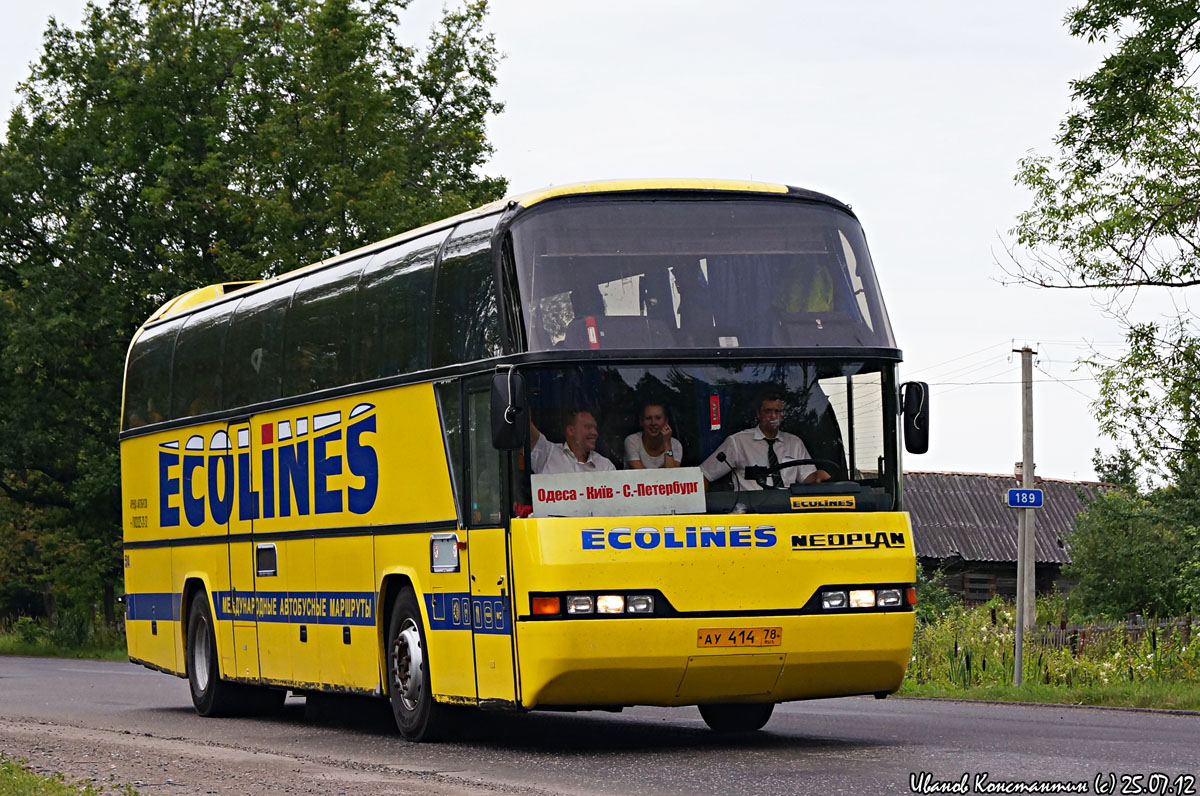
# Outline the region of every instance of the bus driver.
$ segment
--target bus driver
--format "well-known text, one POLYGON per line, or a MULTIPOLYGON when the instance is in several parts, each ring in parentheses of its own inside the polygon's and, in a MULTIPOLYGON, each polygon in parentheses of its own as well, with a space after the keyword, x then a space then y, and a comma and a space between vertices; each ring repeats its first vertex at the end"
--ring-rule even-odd
MULTIPOLYGON (((797 436, 780 430, 784 408, 782 394, 764 391, 756 400, 757 426, 730 435, 700 466, 707 485, 735 469, 741 491, 762 489, 756 481, 745 479, 746 466, 772 467, 779 463, 810 458, 810 453, 802 440, 797 436)), ((830 474, 812 464, 787 467, 766 477, 767 487, 787 487, 794 483, 814 483, 830 480, 830 474)))

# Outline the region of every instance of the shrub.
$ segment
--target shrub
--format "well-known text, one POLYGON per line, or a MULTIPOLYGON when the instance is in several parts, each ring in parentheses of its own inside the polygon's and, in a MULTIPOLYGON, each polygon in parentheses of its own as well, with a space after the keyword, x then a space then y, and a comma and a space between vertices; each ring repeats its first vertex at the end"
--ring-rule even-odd
POLYGON ((944 585, 944 573, 940 567, 935 569, 918 566, 916 587, 918 599, 916 611, 918 622, 924 624, 941 620, 956 605, 960 605, 961 601, 944 585))
POLYGON ((93 630, 93 614, 88 610, 76 607, 63 612, 51 632, 50 639, 55 646, 67 649, 78 649, 84 646, 92 636, 93 630))
POLYGON ((33 645, 38 643, 41 639, 43 635, 41 626, 33 618, 26 616, 22 616, 16 622, 13 628, 13 633, 22 644, 33 645))

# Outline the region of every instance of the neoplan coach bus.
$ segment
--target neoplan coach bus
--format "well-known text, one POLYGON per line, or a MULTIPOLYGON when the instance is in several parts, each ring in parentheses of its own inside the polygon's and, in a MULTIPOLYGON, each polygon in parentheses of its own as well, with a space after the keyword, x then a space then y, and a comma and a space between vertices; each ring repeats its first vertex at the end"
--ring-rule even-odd
POLYGON ((696 705, 717 731, 757 730, 778 702, 856 694, 888 695, 899 687, 910 655, 915 601, 913 537, 902 504, 900 443, 919 453, 927 446, 927 391, 924 384, 898 385, 898 350, 858 220, 846 205, 820 194, 783 185, 689 180, 577 184, 518 196, 262 282, 211 286, 169 301, 138 330, 128 354, 121 437, 128 648, 131 661, 188 679, 197 711, 212 716, 279 706, 287 692, 356 692, 390 699, 400 732, 413 741, 447 734, 462 706, 512 710, 696 705), (706 482, 699 467, 729 435, 754 425, 755 399, 766 388, 784 398, 783 429, 803 438, 812 458, 774 465, 820 467, 831 480, 772 488, 779 479, 762 466, 706 482), (530 422, 555 444, 579 408, 596 418, 596 450, 616 465, 610 472, 531 473, 530 422), (680 468, 629 469, 620 444, 650 402, 664 408, 682 450, 680 468))

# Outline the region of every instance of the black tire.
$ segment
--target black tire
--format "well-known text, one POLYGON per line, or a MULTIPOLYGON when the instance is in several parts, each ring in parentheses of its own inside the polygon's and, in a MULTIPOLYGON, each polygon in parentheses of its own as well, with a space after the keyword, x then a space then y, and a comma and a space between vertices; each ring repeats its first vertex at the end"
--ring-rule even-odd
POLYGON ((773 713, 774 703, 742 703, 738 704, 719 704, 699 705, 699 711, 704 721, 712 730, 722 733, 744 733, 760 730, 768 721, 773 713))
POLYGON ((387 635, 387 665, 389 696, 395 721, 400 733, 406 740, 415 742, 436 740, 444 736, 448 728, 447 707, 437 704, 432 695, 426 642, 420 610, 415 591, 406 585, 394 599, 387 635))
POLYGON ((233 715, 244 702, 245 691, 236 684, 221 679, 216 644, 215 628, 205 591, 199 591, 194 595, 189 612, 186 652, 186 668, 194 706, 199 716, 210 717, 233 715))

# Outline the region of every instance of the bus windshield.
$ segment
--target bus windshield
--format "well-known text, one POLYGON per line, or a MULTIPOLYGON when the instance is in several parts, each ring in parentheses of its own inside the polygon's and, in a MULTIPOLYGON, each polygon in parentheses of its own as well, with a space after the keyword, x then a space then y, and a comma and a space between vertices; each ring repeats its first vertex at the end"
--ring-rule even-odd
MULTIPOLYGON (((531 419, 541 438, 569 457, 567 428, 582 410, 595 425, 595 436, 583 444, 594 451, 595 470, 561 466, 534 450, 518 469, 515 493, 533 516, 585 516, 616 512, 644 514, 793 511, 792 497, 816 494, 854 496, 857 510, 894 510, 897 461, 893 362, 818 361, 748 362, 724 365, 579 365, 524 368, 531 419), (812 462, 797 465, 794 478, 786 466, 774 483, 766 472, 718 465, 714 457, 728 439, 739 432, 755 434, 758 404, 767 397, 782 402, 781 435, 798 437, 812 462), (640 485, 660 482, 698 484, 693 501, 620 499, 627 484, 626 498, 659 488, 640 485), (658 426, 669 426, 673 461, 664 468, 662 455, 644 471, 635 470, 640 457, 665 451, 658 426), (801 475, 819 469, 830 475, 822 484, 804 484, 801 475), (614 501, 597 502, 587 497, 606 494, 612 489, 614 501), (677 461, 681 469, 667 470, 677 461)), ((780 461, 801 458, 797 451, 780 449, 780 461)))
POLYGON ((872 347, 896 348, 859 222, 849 213, 824 205, 799 201, 686 199, 591 199, 551 203, 517 219, 512 228, 513 247, 530 351, 615 349, 872 347))

